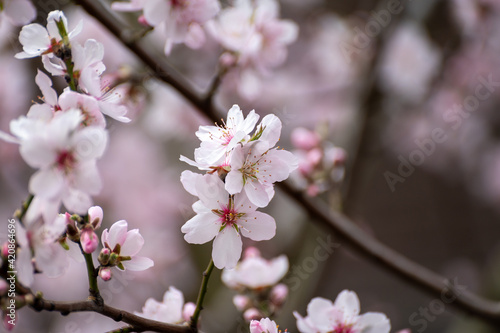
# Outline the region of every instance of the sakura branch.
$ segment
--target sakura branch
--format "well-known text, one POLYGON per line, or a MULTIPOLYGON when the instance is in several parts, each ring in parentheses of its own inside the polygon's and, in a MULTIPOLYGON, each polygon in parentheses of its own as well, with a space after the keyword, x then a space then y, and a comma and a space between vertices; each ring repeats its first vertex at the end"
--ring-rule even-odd
MULTIPOLYGON (((289 195, 312 216, 319 225, 338 234, 369 259, 383 266, 397 276, 430 293, 439 296, 442 291, 448 288, 447 279, 415 263, 369 236, 360 229, 346 216, 331 212, 325 207, 317 202, 313 202, 299 191, 287 183, 281 183, 280 188, 289 195)), ((170 85, 181 94, 203 114, 213 121, 218 121, 220 112, 213 104, 207 106, 202 95, 164 61, 153 55, 141 41, 131 41, 124 37, 123 32, 130 28, 109 15, 109 10, 99 2, 91 0, 78 0, 77 2, 90 14, 103 24, 149 67, 157 78, 170 85)), ((494 324, 500 322, 500 313, 497 302, 490 301, 468 292, 460 295, 452 305, 494 324)))

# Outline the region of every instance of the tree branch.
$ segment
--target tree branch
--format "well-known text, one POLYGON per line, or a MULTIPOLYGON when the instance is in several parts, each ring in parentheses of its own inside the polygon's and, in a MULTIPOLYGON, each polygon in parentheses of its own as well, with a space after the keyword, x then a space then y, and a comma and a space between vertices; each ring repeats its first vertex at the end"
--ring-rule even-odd
MULTIPOLYGON (((500 325, 500 303, 487 300, 467 291, 459 292, 451 287, 447 279, 412 261, 373 238, 364 232, 345 216, 331 211, 323 204, 313 201, 288 183, 279 183, 279 187, 307 211, 320 226, 337 233, 363 255, 384 267, 397 276, 439 298, 446 292, 453 293, 457 297, 451 305, 476 316, 492 324, 500 325)), ((112 12, 96 0, 76 0, 89 14, 93 16, 117 37, 149 67, 157 78, 172 86, 203 114, 213 121, 218 121, 218 113, 213 104, 206 105, 205 100, 192 86, 163 60, 154 56, 150 47, 145 47, 143 41, 129 41, 123 31, 129 31, 129 27, 120 22, 112 12)), ((134 321, 128 323, 135 325, 134 321)))

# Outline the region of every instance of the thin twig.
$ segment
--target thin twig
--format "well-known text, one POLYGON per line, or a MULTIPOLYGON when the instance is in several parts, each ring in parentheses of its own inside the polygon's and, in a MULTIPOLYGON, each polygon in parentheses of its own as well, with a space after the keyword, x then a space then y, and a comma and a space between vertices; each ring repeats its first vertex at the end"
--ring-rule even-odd
MULTIPOLYGON (((397 276, 437 297, 441 297, 442 293, 449 290, 447 279, 412 261, 373 238, 361 230, 347 217, 341 214, 333 212, 318 202, 313 202, 292 186, 286 182, 279 185, 282 190, 289 195, 312 216, 313 220, 330 231, 338 233, 356 249, 368 258, 384 267, 397 276)), ((142 41, 127 41, 121 33, 129 28, 122 23, 101 3, 94 0, 76 0, 87 12, 98 20, 116 36, 152 70, 158 78, 174 88, 212 121, 218 121, 217 111, 213 105, 205 105, 203 97, 163 60, 157 59, 148 48, 142 47, 142 41)), ((451 305, 481 318, 490 323, 498 325, 500 321, 500 303, 487 300, 464 290, 451 305)))
POLYGON ((198 321, 201 311, 203 308, 203 303, 207 290, 208 283, 211 273, 214 268, 214 263, 212 259, 211 259, 206 269, 203 273, 203 277, 202 282, 197 300, 195 311, 191 318, 191 322, 190 326, 193 332, 198 332, 198 321))

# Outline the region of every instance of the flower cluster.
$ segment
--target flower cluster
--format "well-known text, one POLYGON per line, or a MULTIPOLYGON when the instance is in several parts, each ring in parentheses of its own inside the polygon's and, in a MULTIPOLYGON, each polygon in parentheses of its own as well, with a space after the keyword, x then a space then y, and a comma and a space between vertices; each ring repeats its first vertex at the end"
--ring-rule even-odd
POLYGON ((188 46, 195 49, 201 47, 205 41, 205 34, 202 26, 219 12, 220 6, 218 0, 153 0, 147 1, 133 0, 129 2, 115 1, 112 5, 113 9, 119 11, 138 11, 143 10, 143 16, 140 16, 139 21, 144 24, 154 27, 159 27, 164 30, 166 37, 166 43, 164 49, 165 54, 169 55, 174 44, 184 43, 188 46))
POLYGON ((283 283, 278 284, 288 271, 289 265, 287 257, 282 255, 271 260, 267 260, 261 257, 258 249, 254 247, 248 247, 244 253, 244 259, 238 263, 234 269, 224 269, 222 276, 222 281, 230 288, 239 292, 234 296, 233 302, 237 309, 243 313, 243 317, 248 321, 270 316, 276 313, 284 303, 288 294, 288 287, 283 283))
POLYGON ((299 159, 299 163, 298 172, 294 173, 294 179, 298 185, 306 191, 309 196, 316 196, 321 193, 332 189, 341 182, 344 176, 344 165, 346 157, 346 153, 344 149, 335 146, 330 142, 326 141, 317 131, 311 131, 305 128, 299 127, 292 132, 291 141, 296 149, 294 153, 299 159))
POLYGON ((212 255, 216 268, 234 268, 240 258, 242 250, 242 241, 240 236, 245 236, 255 241, 268 240, 275 236, 276 226, 274 218, 256 209, 267 206, 274 194, 273 183, 286 179, 297 166, 296 158, 289 152, 275 148, 281 132, 281 121, 273 114, 265 116, 252 134, 259 117, 253 109, 245 119, 239 106, 235 105, 229 110, 227 120, 223 126, 200 126, 196 134, 201 141, 200 147, 195 150, 195 161, 181 155, 181 160, 208 172, 204 175, 186 171, 182 172, 181 181, 186 190, 200 199, 192 206, 197 215, 185 223, 181 230, 185 234, 185 240, 190 243, 199 244, 206 243, 215 237, 212 255))

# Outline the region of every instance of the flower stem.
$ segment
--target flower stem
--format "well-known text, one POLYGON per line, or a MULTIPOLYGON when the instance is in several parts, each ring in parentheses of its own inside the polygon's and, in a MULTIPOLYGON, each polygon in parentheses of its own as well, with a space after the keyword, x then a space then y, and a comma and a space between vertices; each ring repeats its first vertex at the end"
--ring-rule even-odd
POLYGON ((191 323, 190 325, 193 332, 198 332, 197 325, 201 310, 203 309, 203 302, 207 291, 207 287, 209 279, 214 267, 214 263, 212 259, 211 259, 207 268, 203 273, 203 277, 202 282, 198 296, 197 302, 194 314, 191 318, 191 323))
POLYGON ((22 219, 23 219, 34 197, 34 196, 30 194, 28 198, 23 202, 21 209, 16 210, 15 214, 14 212, 14 217, 17 218, 22 224, 22 219))
POLYGON ((93 263, 92 254, 85 253, 80 243, 78 243, 81 251, 85 259, 86 263, 89 283, 89 291, 91 295, 91 297, 95 297, 94 301, 100 302, 101 298, 99 292, 97 281, 97 277, 96 270, 93 263))

